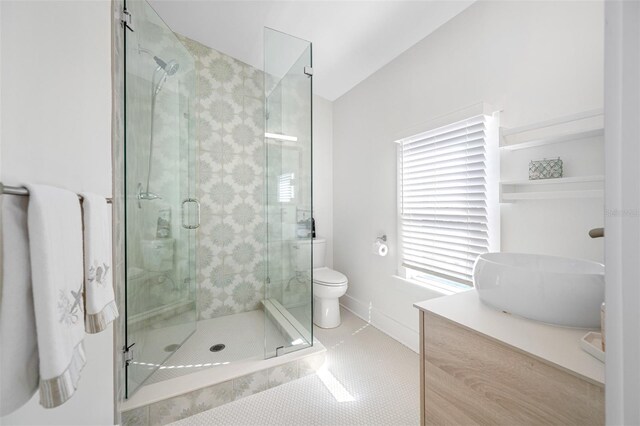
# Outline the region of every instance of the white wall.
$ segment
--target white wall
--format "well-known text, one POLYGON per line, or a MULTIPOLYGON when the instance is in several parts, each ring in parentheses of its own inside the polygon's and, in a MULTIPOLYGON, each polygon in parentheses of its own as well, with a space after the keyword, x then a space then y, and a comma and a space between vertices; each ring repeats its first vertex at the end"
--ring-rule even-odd
MULTIPOLYGON (((417 314, 411 303, 434 295, 429 291, 393 277, 397 270, 396 147, 392 141, 400 134, 436 118, 483 101, 502 110, 502 126, 514 127, 603 107, 603 2, 525 2, 479 1, 334 102, 334 267, 349 276, 349 290, 341 302, 361 313, 372 312, 374 325, 384 322, 395 337, 402 335, 417 349, 417 314), (386 258, 371 256, 370 247, 376 236, 382 233, 389 235, 390 253, 386 258)), ((589 240, 587 231, 604 223, 602 201, 562 200, 553 202, 511 204, 502 207, 502 249, 513 251, 524 251, 602 259, 602 240, 589 240)), ((565 163, 602 172, 602 143, 586 143, 570 149, 564 146, 562 153, 565 163)), ((532 158, 551 153, 538 150, 529 154, 532 158)), ((525 168, 519 172, 524 179, 528 175, 525 168)), ((512 160, 503 155, 503 162, 512 160)), ((508 163, 502 169, 511 170, 508 163)))
POLYGON ((313 187, 313 206, 316 223, 317 236, 327 238, 326 257, 325 263, 329 267, 333 267, 333 127, 332 123, 333 117, 333 108, 331 102, 319 96, 313 95, 313 102, 313 187))
MULTIPOLYGON (((2 182, 9 184, 31 182, 51 184, 77 191, 90 191, 111 197, 111 87, 110 2, 105 1, 85 1, 0 2, 1 18, 1 120, 2 182)), ((39 405, 37 394, 23 407, 0 420, 2 424, 53 424, 66 425, 113 424, 113 335, 111 326, 107 331, 85 338, 87 361, 76 394, 62 406, 47 411, 39 405)))
POLYGON ((640 128, 638 121, 640 110, 640 2, 607 2, 606 9, 605 85, 606 89, 605 107, 606 111, 605 135, 606 139, 606 263, 606 335, 607 351, 606 374, 606 425, 640 425, 640 366, 637 361, 640 357, 640 285, 640 264, 638 260, 640 252, 640 193, 638 183, 640 179, 640 128))

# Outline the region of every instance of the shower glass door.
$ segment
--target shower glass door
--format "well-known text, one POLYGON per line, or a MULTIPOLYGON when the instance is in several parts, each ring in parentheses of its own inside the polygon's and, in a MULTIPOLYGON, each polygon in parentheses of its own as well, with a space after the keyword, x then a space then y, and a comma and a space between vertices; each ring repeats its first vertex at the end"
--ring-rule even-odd
POLYGON ((195 230, 199 224, 198 204, 195 198, 195 151, 194 126, 195 72, 194 61, 186 49, 146 1, 126 1, 126 6, 132 17, 131 26, 133 30, 125 29, 125 159, 126 271, 126 342, 129 360, 126 370, 127 397, 131 395, 193 332, 196 326, 195 293, 195 230))
POLYGON ((265 325, 277 323, 281 333, 271 333, 269 329, 265 329, 265 354, 267 358, 311 346, 312 340, 312 246, 311 229, 312 207, 312 175, 311 171, 312 139, 312 70, 311 43, 265 27, 264 41, 265 134, 266 160, 267 278, 265 300, 265 325))

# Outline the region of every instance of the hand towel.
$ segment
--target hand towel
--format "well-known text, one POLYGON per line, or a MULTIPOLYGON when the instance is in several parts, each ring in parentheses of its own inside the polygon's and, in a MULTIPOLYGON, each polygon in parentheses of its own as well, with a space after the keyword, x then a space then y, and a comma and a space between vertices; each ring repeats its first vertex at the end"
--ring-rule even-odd
POLYGON ((111 228, 109 218, 109 208, 104 197, 84 192, 82 206, 83 212, 84 234, 85 313, 85 328, 88 333, 97 333, 103 331, 118 315, 118 310, 115 301, 112 280, 111 228))
POLYGON ((38 370, 38 351, 31 278, 27 218, 28 197, 3 194, 0 198, 1 207, 2 247, 2 271, 0 296, 0 416, 8 415, 29 401, 38 388, 39 377, 38 370))
POLYGON ((83 340, 85 334, 83 296, 83 250, 82 223, 80 202, 76 194, 65 190, 41 185, 26 185, 29 191, 28 222, 32 282, 40 366, 40 380, 39 384, 40 404, 46 408, 53 408, 67 401, 75 392, 85 360, 83 340))

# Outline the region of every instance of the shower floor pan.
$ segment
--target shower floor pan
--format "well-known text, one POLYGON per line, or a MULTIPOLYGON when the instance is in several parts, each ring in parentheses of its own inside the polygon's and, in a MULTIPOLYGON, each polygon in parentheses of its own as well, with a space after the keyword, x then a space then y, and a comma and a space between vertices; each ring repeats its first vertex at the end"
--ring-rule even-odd
MULTIPOLYGON (((123 412, 182 395, 203 388, 235 379, 243 376, 312 357, 316 360, 311 365, 320 365, 317 359, 327 351, 322 344, 315 339, 313 346, 266 359, 264 350, 265 332, 270 346, 280 346, 295 336, 295 330, 305 330, 293 317, 281 315, 267 300, 264 306, 267 316, 262 309, 208 320, 198 321, 196 331, 163 365, 159 367, 131 397, 124 401, 121 408, 123 412), (215 344, 225 344, 225 349, 214 353, 209 349, 215 344)), ((164 348, 148 348, 152 350, 161 350, 164 348)), ((157 331, 166 333, 166 329, 157 331)))

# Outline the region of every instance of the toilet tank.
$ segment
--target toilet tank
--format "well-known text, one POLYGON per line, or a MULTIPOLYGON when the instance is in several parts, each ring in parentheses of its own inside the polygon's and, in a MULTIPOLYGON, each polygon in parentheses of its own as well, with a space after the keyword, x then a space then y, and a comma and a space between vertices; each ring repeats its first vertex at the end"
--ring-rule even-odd
POLYGON ((321 238, 314 238, 313 241, 313 268, 317 268, 325 266, 326 239, 321 238))
MULTIPOLYGON (((310 266, 310 253, 311 245, 309 239, 304 239, 302 240, 294 241, 291 246, 293 251, 292 256, 295 266, 295 270, 299 272, 302 271, 308 271, 310 266)), ((325 255, 326 240, 321 238, 315 238, 313 241, 313 268, 324 267, 325 255)))

